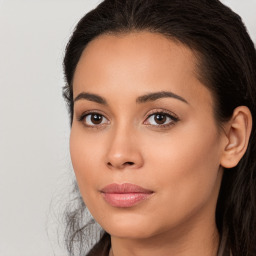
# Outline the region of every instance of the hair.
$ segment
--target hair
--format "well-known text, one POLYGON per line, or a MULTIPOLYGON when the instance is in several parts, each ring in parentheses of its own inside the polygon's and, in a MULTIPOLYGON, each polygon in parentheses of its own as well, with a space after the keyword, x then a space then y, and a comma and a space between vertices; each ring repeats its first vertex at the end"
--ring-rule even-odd
MULTIPOLYGON (((198 77, 211 92, 215 103, 214 107, 216 123, 220 126, 231 118, 235 108, 239 106, 247 106, 251 111, 253 123, 252 131, 247 150, 236 167, 229 169, 224 169, 223 177, 216 208, 216 225, 221 236, 224 232, 227 237, 227 245, 233 256, 248 256, 256 255, 256 135, 256 52, 253 44, 240 17, 230 9, 217 0, 105 0, 81 19, 77 25, 67 45, 64 60, 64 68, 66 83, 63 89, 63 95, 67 102, 70 115, 71 127, 73 118, 73 92, 72 83, 75 71, 81 55, 88 43, 101 35, 108 34, 118 35, 133 32, 147 31, 160 34, 171 40, 179 42, 192 50, 197 58, 198 66, 198 77)), ((88 225, 82 221, 86 207, 79 196, 80 203, 77 208, 67 213, 67 221, 66 238, 69 255, 75 255, 75 243, 81 249, 86 242, 85 231, 88 225)), ((106 232, 88 255, 99 255, 95 252, 106 251, 110 248, 110 236, 106 232)), ((78 250, 79 256, 82 250, 78 250)))

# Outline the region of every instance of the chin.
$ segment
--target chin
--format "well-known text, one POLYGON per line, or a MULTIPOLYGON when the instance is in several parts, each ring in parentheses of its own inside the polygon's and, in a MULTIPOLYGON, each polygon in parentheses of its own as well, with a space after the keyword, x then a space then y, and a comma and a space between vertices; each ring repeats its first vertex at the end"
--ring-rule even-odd
POLYGON ((158 229, 156 226, 152 226, 154 222, 156 224, 154 220, 148 218, 144 215, 145 216, 138 215, 140 216, 136 216, 136 214, 120 214, 118 215, 113 215, 103 221, 99 221, 99 223, 105 231, 111 235, 112 236, 123 238, 138 239, 148 238, 153 236, 160 231, 158 229))
POLYGON ((151 237, 155 235, 154 233, 151 233, 149 229, 145 227, 131 226, 126 226, 122 225, 122 227, 117 226, 113 226, 107 227, 106 232, 108 232, 111 236, 116 237, 130 239, 146 239, 151 237))

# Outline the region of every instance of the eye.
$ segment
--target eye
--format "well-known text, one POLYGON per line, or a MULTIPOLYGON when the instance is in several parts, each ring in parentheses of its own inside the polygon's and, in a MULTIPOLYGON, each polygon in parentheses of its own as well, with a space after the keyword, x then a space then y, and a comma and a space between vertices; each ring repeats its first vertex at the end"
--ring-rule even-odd
POLYGON ((109 123, 108 122, 107 118, 105 118, 102 114, 96 113, 90 113, 88 114, 83 114, 79 119, 79 121, 83 122, 86 126, 91 126, 91 127, 95 126, 99 126, 105 124, 109 123))
POLYGON ((172 125, 176 123, 179 119, 168 113, 161 112, 157 112, 157 113, 152 114, 146 119, 145 123, 146 125, 150 125, 164 127, 172 125))

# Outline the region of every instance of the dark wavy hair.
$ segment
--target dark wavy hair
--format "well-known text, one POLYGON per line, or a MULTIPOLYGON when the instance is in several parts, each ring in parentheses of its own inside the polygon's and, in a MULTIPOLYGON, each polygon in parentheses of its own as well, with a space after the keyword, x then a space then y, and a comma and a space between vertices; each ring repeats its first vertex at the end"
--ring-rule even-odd
MULTIPOLYGON (((231 169, 225 169, 219 194, 216 211, 216 224, 220 234, 226 233, 228 248, 234 256, 256 256, 255 246, 256 242, 256 113, 256 53, 254 44, 250 38, 240 17, 230 9, 217 0, 105 0, 81 19, 75 29, 66 48, 64 60, 64 68, 66 83, 63 89, 63 95, 67 102, 70 114, 71 127, 73 118, 73 93, 72 82, 77 64, 83 51, 89 42, 103 34, 116 34, 140 31, 147 31, 163 35, 171 40, 176 40, 194 51, 198 61, 199 78, 212 93, 215 103, 214 107, 216 123, 220 125, 229 120, 235 108, 242 105, 247 106, 251 111, 253 122, 253 126, 247 150, 237 166, 231 169)), ((83 221, 83 217, 86 207, 78 194, 76 208, 69 209, 66 213, 67 224, 66 233, 66 239, 69 255, 82 255, 86 244, 88 224, 83 221)), ((107 233, 103 233, 102 237, 88 255, 100 255, 104 251, 108 251, 110 247, 110 237, 107 233)), ((75 191, 79 194, 77 186, 75 191)))

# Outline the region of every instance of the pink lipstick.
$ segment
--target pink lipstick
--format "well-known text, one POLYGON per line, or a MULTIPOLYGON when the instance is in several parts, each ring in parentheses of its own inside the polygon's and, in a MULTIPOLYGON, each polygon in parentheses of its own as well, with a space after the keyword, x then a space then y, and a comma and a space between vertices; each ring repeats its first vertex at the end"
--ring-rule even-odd
POLYGON ((124 208, 131 207, 149 198, 153 193, 153 191, 143 188, 137 185, 131 184, 130 183, 118 184, 114 183, 106 186, 100 191, 102 194, 107 203, 114 207, 120 207, 124 208))

